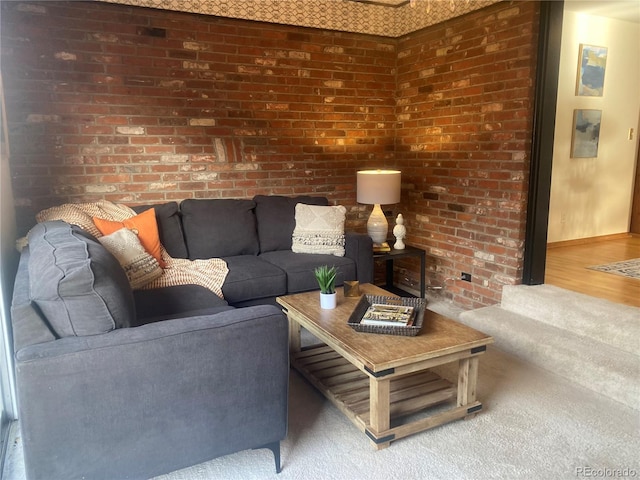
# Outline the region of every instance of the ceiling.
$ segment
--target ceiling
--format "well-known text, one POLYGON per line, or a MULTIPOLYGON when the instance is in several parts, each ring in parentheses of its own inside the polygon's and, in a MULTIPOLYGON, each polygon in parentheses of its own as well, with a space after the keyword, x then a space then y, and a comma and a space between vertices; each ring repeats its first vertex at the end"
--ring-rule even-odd
MULTIPOLYGON (((361 33, 392 37, 399 37, 421 29, 496 3, 501 0, 100 0, 107 2, 212 15, 226 17, 361 33)), ((640 23, 640 0, 565 0, 565 9, 572 11, 640 23)), ((520 3, 514 0, 513 5, 520 3)))
POLYGON ((394 7, 398 7, 410 3, 410 0, 343 0, 346 1, 351 1, 359 3, 368 4, 377 4, 381 6, 394 7))
MULTIPOLYGON (((640 0, 565 0, 565 9, 590 15, 599 16, 640 23, 640 0)), ((394 8, 401 7, 408 4, 414 7, 421 5, 426 5, 430 0, 342 0, 368 4, 375 4, 394 8)), ((461 4, 462 0, 431 0, 434 3, 439 2, 453 4, 461 4)), ((472 0, 463 0, 468 3, 472 0)))
MULTIPOLYGON (((640 1, 636 0, 616 1, 618 0, 608 1, 580 0, 565 0, 565 9, 571 11, 597 16, 601 16, 621 20, 628 21, 636 23, 640 23, 640 1)), ((395 2, 401 0, 387 0, 395 2)))
MULTIPOLYGON (((599 16, 638 23, 640 23, 640 0, 565 0, 565 9, 571 11, 582 13, 590 15, 599 16)), ((344 0, 366 4, 375 4, 394 8, 401 7, 408 4, 414 7, 430 3, 430 0, 344 0)), ((431 0, 434 3, 439 2, 443 3, 456 4, 462 3, 462 0, 431 0)), ((465 0, 466 3, 470 3, 470 0, 465 0)))
POLYGON ((399 37, 424 28, 496 3, 502 0, 101 0, 101 1, 161 9, 181 11, 225 17, 301 26, 376 35, 388 37, 399 37))

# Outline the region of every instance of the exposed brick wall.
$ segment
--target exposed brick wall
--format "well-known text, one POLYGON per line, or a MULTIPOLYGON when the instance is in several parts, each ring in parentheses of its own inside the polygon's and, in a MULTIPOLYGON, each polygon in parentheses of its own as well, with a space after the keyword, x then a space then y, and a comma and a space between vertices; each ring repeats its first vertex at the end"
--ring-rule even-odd
POLYGON ((467 308, 499 302, 503 284, 521 283, 530 145, 532 125, 538 14, 537 2, 506 2, 464 16, 401 39, 398 46, 398 123, 396 152, 404 186, 402 211, 408 231, 407 241, 425 248, 428 254, 428 276, 432 285, 445 286, 445 294, 467 308), (472 284, 460 280, 461 272, 472 273, 472 284))
POLYGON ((100 198, 130 204, 156 202, 188 198, 251 197, 255 194, 326 194, 333 202, 355 206, 355 171, 365 162, 380 166, 393 157, 394 134, 395 40, 390 39, 91 2, 2 2, 2 58, 11 131, 12 163, 16 204, 36 210, 59 203, 93 201, 100 198))
MULTIPOLYGON (((399 167, 403 172, 403 203, 393 209, 404 214, 408 232, 407 241, 427 249, 430 282, 446 286, 445 294, 466 308, 498 302, 502 284, 520 282, 523 241, 537 22, 537 2, 505 2, 397 40, 379 37, 90 2, 2 2, 1 56, 12 152, 11 163, 18 216, 60 203, 91 201, 102 198, 131 205, 189 198, 246 198, 258 194, 317 194, 348 207, 348 227, 362 229, 370 208, 355 204, 355 172, 361 168, 399 167), (472 284, 446 279, 459 276, 461 270, 473 274, 472 284)), ((407 265, 409 278, 418 276, 413 265, 407 265)))

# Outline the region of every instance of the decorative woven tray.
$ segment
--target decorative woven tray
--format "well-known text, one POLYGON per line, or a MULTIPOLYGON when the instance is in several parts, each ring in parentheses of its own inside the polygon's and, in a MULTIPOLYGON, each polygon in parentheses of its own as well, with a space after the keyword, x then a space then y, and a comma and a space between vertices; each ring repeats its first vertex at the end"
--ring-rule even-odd
POLYGON ((348 325, 359 332, 383 334, 409 336, 416 336, 422 328, 427 300, 419 298, 397 297, 367 295, 362 296, 359 302, 348 320, 348 325), (381 304, 413 306, 416 310, 416 317, 413 325, 408 326, 365 325, 360 323, 368 307, 375 303, 381 304))

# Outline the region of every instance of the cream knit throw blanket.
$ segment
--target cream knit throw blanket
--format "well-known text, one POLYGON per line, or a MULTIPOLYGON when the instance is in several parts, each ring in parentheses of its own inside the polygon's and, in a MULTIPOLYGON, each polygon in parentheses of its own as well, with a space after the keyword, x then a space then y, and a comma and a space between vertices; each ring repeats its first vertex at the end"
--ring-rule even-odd
MULTIPOLYGON (((218 258, 199 260, 193 260, 173 258, 167 253, 163 246, 161 246, 161 255, 166 265, 161 276, 147 285, 142 289, 148 289, 189 284, 195 284, 207 288, 223 299, 222 286, 229 271, 225 261, 218 258)), ((137 214, 134 210, 124 205, 101 200, 94 203, 64 204, 41 211, 35 216, 38 222, 61 220, 71 224, 76 225, 98 238, 102 235, 93 222, 92 217, 97 217, 120 222, 137 214)))

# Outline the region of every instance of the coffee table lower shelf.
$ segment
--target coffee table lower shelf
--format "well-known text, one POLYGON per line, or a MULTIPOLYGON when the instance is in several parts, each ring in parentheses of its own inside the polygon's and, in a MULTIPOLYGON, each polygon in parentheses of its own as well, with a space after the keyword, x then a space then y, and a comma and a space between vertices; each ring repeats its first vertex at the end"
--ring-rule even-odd
POLYGON ((377 381, 353 365, 328 346, 321 345, 306 348, 298 352, 292 352, 291 363, 303 376, 319 390, 363 432, 367 434, 376 448, 385 448, 392 441, 461 418, 469 416, 481 409, 481 402, 476 402, 447 409, 435 408, 435 414, 406 422, 406 417, 429 408, 450 402, 456 403, 457 387, 449 381, 428 370, 421 371, 394 378, 390 381, 389 404, 390 427, 387 431, 378 432, 372 431, 370 419, 371 406, 370 395, 371 382, 377 381))

